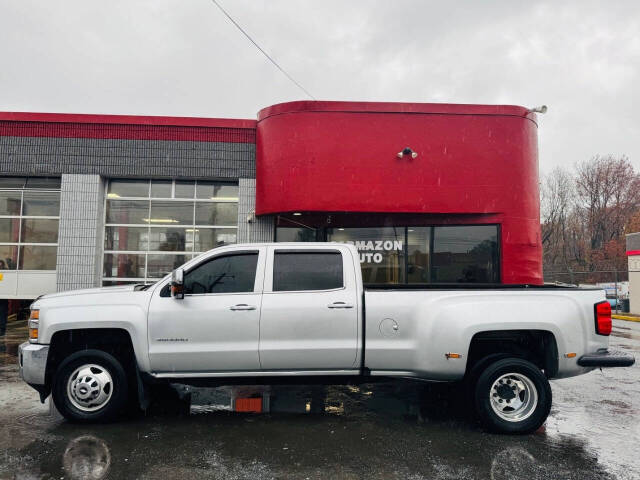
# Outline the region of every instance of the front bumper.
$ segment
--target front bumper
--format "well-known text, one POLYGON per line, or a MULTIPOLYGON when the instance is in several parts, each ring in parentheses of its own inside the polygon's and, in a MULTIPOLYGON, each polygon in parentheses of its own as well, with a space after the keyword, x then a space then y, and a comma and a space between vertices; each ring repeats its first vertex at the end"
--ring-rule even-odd
POLYGON ((632 355, 619 351, 613 350, 601 349, 594 353, 586 354, 582 356, 578 359, 577 364, 583 367, 599 367, 603 368, 612 367, 627 367, 632 365, 635 363, 635 359, 632 355))
POLYGON ((25 342, 19 346, 18 357, 19 369, 20 377, 27 383, 31 385, 45 385, 45 374, 49 349, 49 345, 42 345, 25 342))

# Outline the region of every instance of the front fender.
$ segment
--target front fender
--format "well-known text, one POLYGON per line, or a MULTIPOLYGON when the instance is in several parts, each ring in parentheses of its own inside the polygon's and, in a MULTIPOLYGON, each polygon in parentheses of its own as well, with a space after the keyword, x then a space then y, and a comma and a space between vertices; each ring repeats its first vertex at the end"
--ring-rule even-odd
POLYGON ((41 308, 39 343, 49 344, 54 334, 61 331, 106 328, 121 329, 126 331, 130 336, 138 367, 142 371, 149 371, 148 349, 146 332, 147 328, 147 320, 146 309, 138 303, 126 303, 115 305, 55 305, 41 308))

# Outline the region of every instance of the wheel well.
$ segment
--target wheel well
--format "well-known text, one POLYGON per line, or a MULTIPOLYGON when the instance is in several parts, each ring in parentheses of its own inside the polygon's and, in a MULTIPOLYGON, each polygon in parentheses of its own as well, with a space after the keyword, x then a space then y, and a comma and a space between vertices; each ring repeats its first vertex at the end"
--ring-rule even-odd
POLYGON ((542 330, 499 330, 495 331, 486 331, 475 334, 471 341, 465 375, 469 376, 482 369, 483 366, 506 356, 516 356, 530 361, 543 370, 548 378, 554 377, 558 370, 558 352, 555 337, 551 332, 542 330))
POLYGON ((94 329, 75 329, 56 332, 51 338, 45 378, 49 385, 54 373, 62 361, 70 355, 79 351, 91 349, 98 349, 111 354, 120 361, 127 374, 135 373, 135 356, 130 335, 125 329, 119 329, 98 328, 94 329))

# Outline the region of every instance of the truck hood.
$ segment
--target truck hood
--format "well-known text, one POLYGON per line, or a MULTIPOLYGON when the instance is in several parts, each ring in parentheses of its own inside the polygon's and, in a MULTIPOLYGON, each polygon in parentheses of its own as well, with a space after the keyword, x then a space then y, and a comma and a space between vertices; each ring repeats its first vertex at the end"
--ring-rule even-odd
POLYGON ((56 298, 82 295, 101 294, 118 293, 134 291, 140 285, 131 284, 126 285, 106 287, 85 289, 74 290, 42 295, 36 299, 36 301, 56 298))

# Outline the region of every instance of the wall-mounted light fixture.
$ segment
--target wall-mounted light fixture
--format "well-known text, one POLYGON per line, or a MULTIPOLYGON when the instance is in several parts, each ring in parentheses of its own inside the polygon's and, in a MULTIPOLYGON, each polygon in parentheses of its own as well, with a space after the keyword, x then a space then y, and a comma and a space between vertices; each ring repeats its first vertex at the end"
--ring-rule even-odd
POLYGON ((410 155, 412 159, 414 159, 419 155, 409 147, 405 147, 403 150, 397 153, 398 158, 402 158, 406 155, 410 155))

